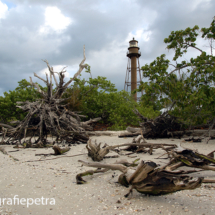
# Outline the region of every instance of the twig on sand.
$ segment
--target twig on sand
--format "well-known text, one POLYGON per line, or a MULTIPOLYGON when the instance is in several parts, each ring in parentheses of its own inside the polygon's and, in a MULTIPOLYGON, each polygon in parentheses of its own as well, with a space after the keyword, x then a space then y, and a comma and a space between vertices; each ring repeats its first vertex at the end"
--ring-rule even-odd
POLYGON ((15 161, 19 161, 19 160, 11 155, 9 155, 7 151, 2 147, 0 147, 0 151, 4 154, 7 155, 15 161))
POLYGON ((27 162, 32 162, 43 161, 52 160, 60 158, 69 157, 73 157, 87 154, 89 153, 82 153, 84 154, 80 154, 68 156, 60 156, 59 158, 59 156, 55 158, 48 159, 42 160, 33 160, 25 161, 22 163, 27 162))

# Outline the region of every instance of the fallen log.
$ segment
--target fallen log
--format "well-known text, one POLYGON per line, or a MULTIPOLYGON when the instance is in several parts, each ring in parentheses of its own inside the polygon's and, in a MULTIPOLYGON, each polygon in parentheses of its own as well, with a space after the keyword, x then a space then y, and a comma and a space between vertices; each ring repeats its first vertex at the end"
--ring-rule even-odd
POLYGON ((126 132, 124 133, 120 133, 122 134, 118 135, 119 138, 128 137, 133 137, 137 136, 141 134, 141 132, 137 132, 133 133, 129 132, 131 133, 126 132))
POLYGON ((143 134, 144 134, 142 130, 140 129, 142 128, 138 128, 128 127, 126 128, 127 132, 122 133, 119 135, 118 136, 119 138, 124 137, 133 137, 141 135, 144 140, 143 134))
POLYGON ((141 128, 127 127, 126 130, 131 133, 136 133, 141 131, 141 128))
POLYGON ((203 183, 215 183, 215 179, 205 179, 204 178, 203 183))
POLYGON ((195 138, 191 137, 193 138, 183 139, 186 141, 192 142, 190 141, 195 142, 202 142, 202 139, 204 138, 195 138))
POLYGON ((86 131, 86 134, 90 136, 112 136, 112 133, 111 132, 103 131, 86 131))

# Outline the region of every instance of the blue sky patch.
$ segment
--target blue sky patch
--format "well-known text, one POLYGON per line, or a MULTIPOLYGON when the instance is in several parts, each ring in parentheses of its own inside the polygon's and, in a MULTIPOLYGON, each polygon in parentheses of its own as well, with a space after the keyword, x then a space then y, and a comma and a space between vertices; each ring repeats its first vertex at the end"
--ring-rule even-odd
POLYGON ((1 2, 7 5, 9 10, 12 8, 16 7, 16 5, 15 4, 10 2, 10 1, 5 0, 1 0, 1 2))

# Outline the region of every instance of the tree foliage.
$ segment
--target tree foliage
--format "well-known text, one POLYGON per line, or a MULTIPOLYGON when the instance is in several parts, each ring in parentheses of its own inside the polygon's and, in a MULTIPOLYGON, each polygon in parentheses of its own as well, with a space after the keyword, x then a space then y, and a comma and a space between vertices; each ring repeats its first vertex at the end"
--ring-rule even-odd
MULTIPOLYGON (((14 120, 23 120, 26 115, 26 113, 21 109, 16 107, 16 102, 19 101, 26 101, 28 100, 30 102, 37 101, 35 100, 41 98, 40 94, 36 91, 26 79, 23 79, 17 83, 19 84, 18 86, 15 90, 7 92, 4 92, 4 97, 2 96, 0 96, 0 121, 5 122, 5 123, 14 120)), ((43 87, 39 85, 42 88, 40 89, 44 89, 43 87)))
MULTIPOLYGON (((142 113, 143 113, 151 118, 155 118, 160 113, 155 111, 150 107, 145 107, 141 104, 136 103, 133 99, 129 93, 123 90, 118 92, 114 85, 104 77, 99 76, 96 78, 92 78, 92 74, 88 81, 84 79, 82 80, 76 78, 74 85, 71 86, 64 95, 65 98, 70 98, 67 103, 69 109, 80 111, 89 118, 102 117, 102 123, 108 123, 112 125, 110 128, 115 130, 124 129, 128 125, 134 125, 139 126, 138 117, 133 113, 132 109, 135 107, 142 113)), ((89 66, 87 70, 91 75, 90 71, 90 67, 89 66)))
POLYGON ((200 31, 197 25, 192 28, 187 28, 184 30, 172 31, 168 38, 165 38, 164 41, 167 45, 167 50, 174 50, 173 63, 175 60, 175 64, 171 63, 170 60, 166 59, 164 54, 156 58, 153 62, 142 67, 143 77, 148 78, 149 81, 142 83, 137 91, 144 90, 145 93, 142 98, 142 102, 146 105, 152 106, 156 109, 169 107, 170 105, 174 103, 174 107, 172 113, 180 117, 189 124, 189 123, 200 124, 212 119, 215 115, 215 90, 214 86, 215 76, 215 58, 212 53, 209 54, 204 50, 197 46, 196 41, 199 36, 204 39, 209 39, 210 41, 211 50, 213 49, 212 44, 215 38, 215 20, 214 18, 209 28, 202 28, 200 31), (183 60, 184 55, 191 49, 197 50, 199 54, 195 57, 193 57, 188 60, 183 60))

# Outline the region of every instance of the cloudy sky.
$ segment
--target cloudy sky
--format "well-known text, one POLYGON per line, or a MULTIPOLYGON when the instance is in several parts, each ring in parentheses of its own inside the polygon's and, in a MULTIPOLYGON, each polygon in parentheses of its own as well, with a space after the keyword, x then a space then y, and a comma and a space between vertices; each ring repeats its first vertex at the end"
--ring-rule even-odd
MULTIPOLYGON (((15 89, 18 85, 18 81, 25 79, 29 81, 29 76, 40 83, 36 77, 32 77, 34 72, 43 77, 45 76, 46 64, 40 59, 47 59, 58 73, 64 66, 68 66, 66 76, 68 80, 72 77, 78 69, 79 64, 83 58, 83 44, 86 48, 86 62, 90 65, 93 78, 100 76, 106 77, 115 85, 118 90, 124 89, 124 85, 127 65, 127 59, 126 54, 129 42, 134 36, 139 42, 140 50, 142 54, 140 58, 140 66, 149 63, 164 52, 170 60, 173 56, 173 52, 165 50, 166 46, 163 41, 172 31, 180 30, 197 25, 200 27, 209 27, 213 17, 215 16, 215 0, 102 0, 0 0, 0 96, 3 96, 3 92, 15 89)), ((200 46, 207 49, 207 43, 200 42, 200 46)), ((88 73, 83 73, 82 77, 86 79, 90 77, 88 73)))

